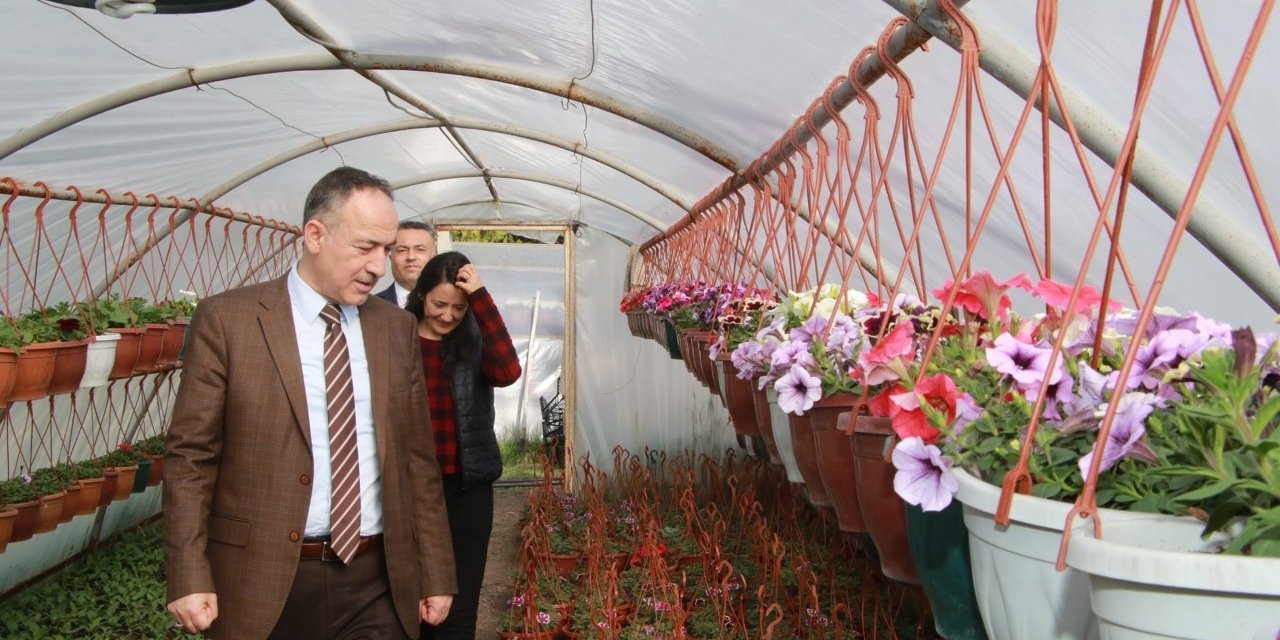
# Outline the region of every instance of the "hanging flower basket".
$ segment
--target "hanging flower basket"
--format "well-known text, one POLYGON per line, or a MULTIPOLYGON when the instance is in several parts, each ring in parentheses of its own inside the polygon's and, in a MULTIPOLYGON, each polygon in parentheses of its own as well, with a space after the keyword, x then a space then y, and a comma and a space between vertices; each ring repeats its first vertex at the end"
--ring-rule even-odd
POLYGON ((1211 640, 1222 638, 1274 638, 1280 635, 1280 558, 1225 555, 1201 538, 1204 525, 1196 519, 1150 515, 1117 522, 1102 518, 1102 538, 1094 538, 1092 523, 1074 528, 1066 560, 1069 567, 1087 576, 1092 608, 1102 636, 1110 640, 1148 640, 1156 638, 1211 640))

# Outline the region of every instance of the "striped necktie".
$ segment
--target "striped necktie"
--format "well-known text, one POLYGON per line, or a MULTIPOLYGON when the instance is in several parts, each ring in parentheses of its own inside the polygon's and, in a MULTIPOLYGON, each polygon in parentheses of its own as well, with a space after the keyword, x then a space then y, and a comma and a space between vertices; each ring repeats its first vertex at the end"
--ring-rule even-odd
POLYGON ((324 357, 331 466, 331 495, 330 546, 346 565, 350 564, 359 541, 361 509, 359 471, 355 430, 355 404, 348 348, 341 324, 341 311, 336 304, 327 304, 320 313, 327 326, 324 343, 324 357))

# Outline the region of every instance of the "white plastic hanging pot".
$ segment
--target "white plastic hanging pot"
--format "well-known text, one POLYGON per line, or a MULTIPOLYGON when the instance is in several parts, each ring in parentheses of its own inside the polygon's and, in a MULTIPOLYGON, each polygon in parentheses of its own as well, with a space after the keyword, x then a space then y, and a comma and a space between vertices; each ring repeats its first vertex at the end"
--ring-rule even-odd
POLYGON ((1146 516, 1115 522, 1102 515, 1102 539, 1094 538, 1092 524, 1077 526, 1073 531, 1066 564, 1088 577, 1092 611, 1106 640, 1149 640, 1159 638, 1198 640, 1238 639, 1273 640, 1280 637, 1280 559, 1226 555, 1205 550, 1207 544, 1199 537, 1204 524, 1195 519, 1146 516))
POLYGON ((772 384, 765 386, 770 409, 771 425, 782 425, 773 429, 775 444, 784 467, 787 478, 790 483, 803 485, 804 479, 800 471, 795 455, 790 431, 788 427, 789 421, 788 415, 782 411, 778 404, 778 396, 772 384))
MULTIPOLYGON (((1056 567, 1062 532, 1073 504, 1023 495, 1014 495, 1008 526, 997 526, 994 520, 1001 489, 956 468, 959 485, 956 498, 964 505, 964 519, 968 530, 975 591, 979 608, 989 637, 993 640, 1092 640, 1098 638, 1098 626, 1090 609, 1088 576, 1072 569, 1059 572, 1056 567)), ((1150 515, 1102 509, 1103 523, 1112 523, 1150 515)), ((1168 520, 1178 520, 1170 516, 1154 516, 1168 520)))
POLYGON ((80 384, 80 388, 89 388, 101 386, 107 384, 115 360, 117 344, 121 338, 120 334, 108 332, 94 336, 88 344, 87 356, 85 372, 80 384))

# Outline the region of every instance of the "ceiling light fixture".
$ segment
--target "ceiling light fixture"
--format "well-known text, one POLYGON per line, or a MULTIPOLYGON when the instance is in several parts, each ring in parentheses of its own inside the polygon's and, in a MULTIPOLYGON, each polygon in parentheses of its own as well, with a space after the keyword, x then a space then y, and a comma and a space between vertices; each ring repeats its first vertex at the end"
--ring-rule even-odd
POLYGON ((137 14, 165 14, 198 13, 218 11, 234 8, 248 4, 251 0, 49 0, 56 3, 73 7, 95 9, 108 16, 124 19, 137 14))

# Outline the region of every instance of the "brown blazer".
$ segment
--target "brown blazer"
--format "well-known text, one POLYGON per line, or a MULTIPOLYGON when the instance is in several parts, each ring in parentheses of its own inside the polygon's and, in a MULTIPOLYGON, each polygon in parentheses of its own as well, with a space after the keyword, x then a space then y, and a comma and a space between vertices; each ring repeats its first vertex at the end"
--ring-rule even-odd
MULTIPOLYGON (((163 504, 168 601, 196 592, 216 592, 219 615, 208 634, 223 638, 266 638, 278 620, 299 563, 299 548, 311 494, 312 455, 304 385, 286 278, 226 292, 201 301, 194 319, 166 446, 163 504)), ((454 562, 428 410, 413 316, 373 296, 359 310, 368 362, 381 481, 383 524, 388 576, 397 613, 410 638, 418 634, 418 600, 427 596, 456 593, 454 562)))

